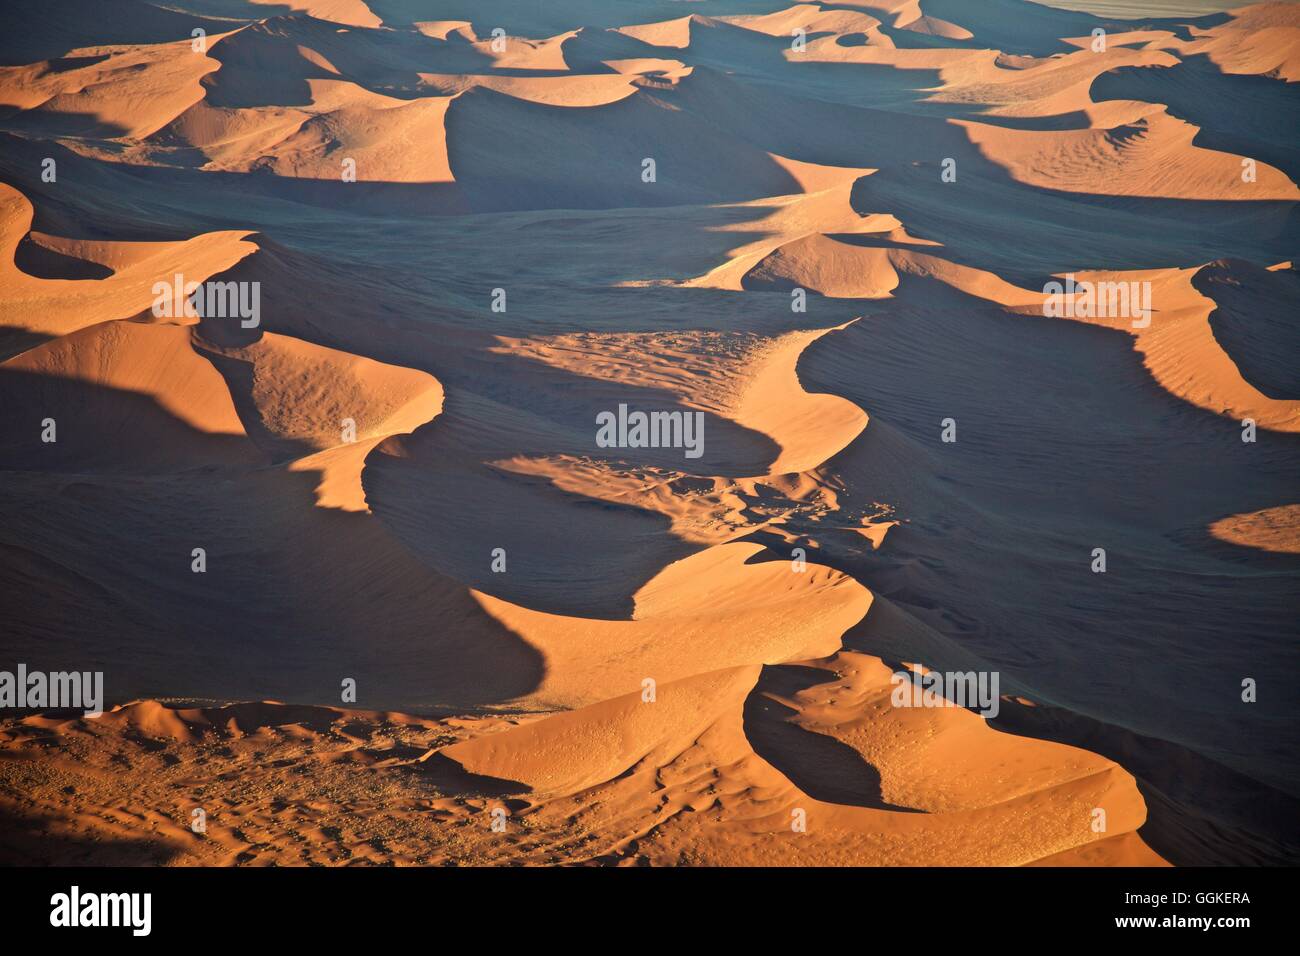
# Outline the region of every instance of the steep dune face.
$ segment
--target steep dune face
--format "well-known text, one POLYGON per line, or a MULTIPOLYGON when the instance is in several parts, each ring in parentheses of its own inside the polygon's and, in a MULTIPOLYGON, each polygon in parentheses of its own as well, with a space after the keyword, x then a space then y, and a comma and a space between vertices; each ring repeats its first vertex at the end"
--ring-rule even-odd
POLYGON ((202 466, 253 467, 264 459, 249 442, 224 383, 214 368, 193 351, 189 328, 108 321, 53 340, 0 364, 0 380, 6 393, 6 405, 30 426, 8 436, 4 467, 17 470, 89 472, 104 471, 173 471, 202 466), (41 422, 53 419, 55 441, 43 442, 41 422))
MULTIPOLYGON (((358 27, 381 27, 383 22, 363 0, 291 0, 285 5, 295 12, 303 12, 317 19, 358 27)), ((265 0, 250 0, 255 3, 265 0)), ((280 6, 277 0, 275 5, 280 6)))
POLYGON ((314 863, 540 864, 553 859, 609 865, 936 864, 1061 864, 1068 854, 1092 865, 1159 865, 1134 832, 1145 814, 1133 779, 1114 763, 1067 746, 999 735, 960 707, 911 711, 905 728, 879 728, 904 712, 887 707, 889 669, 874 657, 842 654, 801 667, 737 667, 685 679, 548 717, 444 719, 273 703, 175 708, 147 700, 116 709, 95 720, 30 717, 4 728, 3 743, 23 762, 37 740, 57 748, 77 776, 76 797, 38 787, 54 839, 25 845, 17 830, 5 832, 4 855, 41 854, 96 833, 115 862, 274 865, 314 863), (909 759, 875 772, 879 747, 859 734, 864 727, 886 729, 892 741, 918 743, 951 755, 976 776, 1014 773, 1021 779, 1013 798, 985 801, 977 792, 944 801, 925 765, 909 759), (106 740, 148 740, 133 758, 143 768, 136 813, 151 823, 150 837, 141 840, 129 818, 107 807, 92 817, 74 811, 110 794, 109 773, 94 773, 106 740), (225 800, 207 786, 180 797, 175 783, 195 771, 194 754, 214 746, 242 758, 272 746, 281 757, 277 769, 253 758, 241 772, 249 795, 225 800), (200 838, 182 824, 193 804, 208 804, 206 833, 200 838), (847 792, 828 792, 809 769, 832 770, 847 792), (353 808, 346 814, 320 794, 346 793, 353 808), (881 792, 927 804, 925 810, 880 799, 881 792), (391 807, 364 795, 378 785, 393 801, 391 807), (988 836, 1010 827, 1018 839, 998 842, 988 836), (1108 833, 1094 832, 1098 811, 1105 811, 1108 833))
POLYGON ((265 439, 268 451, 297 447, 320 451, 338 445, 344 432, 362 438, 380 438, 413 430, 441 411, 442 390, 437 381, 425 373, 385 366, 370 360, 267 332, 252 345, 240 348, 199 347, 225 371, 232 390, 242 385, 247 389, 236 392, 241 408, 249 418, 256 416, 258 439, 265 439))
POLYGON ((1288 11, 1283 4, 1259 3, 1237 9, 1231 18, 1208 28, 1194 30, 1190 39, 1169 44, 1183 57, 1204 56, 1224 73, 1275 77, 1289 83, 1300 80, 1300 56, 1297 52, 1300 31, 1292 11, 1288 11))
MULTIPOLYGON (((665 683, 662 706, 644 706, 641 691, 616 697, 588 707, 530 723, 518 729, 455 744, 438 753, 472 774, 517 781, 538 795, 568 795, 614 779, 645 762, 662 765, 689 748, 752 687, 759 669, 748 667, 700 675, 678 683, 665 683), (520 753, 529 753, 531 760, 520 761, 520 753)), ((659 704, 657 688, 654 703, 659 704)))
POLYGON ((1100 108, 1111 109, 1110 103, 1121 104, 1123 109, 1148 109, 1157 104, 1164 106, 1167 112, 1197 127, 1194 144, 1209 149, 1234 152, 1280 169, 1294 181, 1300 174, 1300 159, 1293 141, 1277 126, 1276 117, 1287 108, 1290 84, 1272 77, 1249 74, 1225 74, 1204 60, 1196 58, 1153 68, 1120 68, 1099 74, 1088 91, 1100 108))
POLYGON ((195 9, 190 12, 162 8, 144 0, 115 0, 111 15, 105 15, 104 5, 93 0, 57 0, 50 5, 48 17, 34 21, 19 7, 11 6, 0 12, 0 22, 6 41, 3 52, 5 65, 28 65, 50 59, 77 59, 67 56, 73 51, 97 49, 110 45, 143 44, 155 45, 190 40, 194 29, 202 29, 210 36, 230 27, 221 12, 195 9))
POLYGON ((796 367, 800 356, 810 343, 836 329, 799 330, 767 338, 713 334, 666 336, 627 334, 570 336, 539 340, 505 340, 497 351, 526 357, 570 373, 631 388, 653 390, 671 396, 688 408, 700 409, 733 422, 766 439, 757 450, 770 455, 775 444, 777 457, 761 472, 763 476, 809 471, 846 446, 866 425, 866 415, 859 408, 832 395, 811 394, 800 387, 796 367))
POLYGON ((431 420, 442 410, 443 391, 439 382, 427 373, 390 366, 269 332, 252 345, 236 348, 199 345, 201 351, 221 372, 255 443, 274 461, 292 460, 290 470, 321 473, 321 483, 317 490, 317 505, 353 511, 367 511, 361 476, 367 455, 381 442, 394 435, 408 433, 431 420))
POLYGON ((312 101, 308 109, 288 111, 271 107, 252 109, 216 109, 200 103, 175 120, 159 137, 171 150, 191 147, 202 151, 211 170, 236 172, 267 171, 286 177, 340 180, 345 168, 358 181, 452 183, 445 145, 444 117, 451 99, 430 98, 409 102, 383 97, 337 80, 308 80, 312 101))
POLYGON ((601 64, 614 72, 590 75, 548 72, 536 77, 527 73, 473 74, 420 73, 422 87, 440 94, 453 95, 475 87, 481 87, 499 92, 519 100, 553 106, 582 107, 605 105, 623 99, 635 92, 637 79, 643 74, 674 76, 689 68, 673 59, 608 60, 601 64))
POLYGON ((589 112, 527 103, 481 89, 457 97, 447 116, 451 168, 477 210, 685 205, 690 203, 746 199, 798 191, 795 182, 766 152, 722 135, 709 124, 660 101, 651 90, 643 90, 618 102, 589 108, 589 112), (546 155, 552 161, 531 169, 517 160, 526 155, 546 155), (581 165, 586 170, 583 182, 573 182, 561 171, 581 165))
POLYGON ((547 664, 547 676, 534 694, 535 703, 551 708, 581 706, 604 698, 610 689, 632 691, 648 677, 657 682, 678 680, 704 669, 709 670, 755 663, 774 663, 828 653, 838 646, 838 636, 862 618, 870 604, 870 594, 850 579, 827 568, 811 567, 801 575, 790 574, 788 561, 753 563, 762 553, 758 545, 733 543, 702 551, 667 567, 634 595, 635 605, 631 621, 601 621, 544 614, 481 595, 484 610, 539 651, 547 664))
POLYGON ((1007 169, 1016 180, 1043 188, 1082 193, 1204 200, 1296 200, 1300 192, 1283 171, 1257 163, 1251 182, 1243 181, 1243 164, 1249 157, 1204 150, 1192 145, 1198 129, 1158 111, 1109 129, 1046 132, 999 129, 969 123, 971 139, 989 159, 1007 169))
POLYGON ((1300 379, 1295 365, 1286 359, 1300 347, 1300 330, 1290 318, 1300 303, 1300 277, 1291 263, 1282 263, 1267 270, 1243 261, 1215 262, 1198 271, 1191 281, 1197 290, 1214 302, 1214 308, 1209 317, 1209 324, 1216 340, 1233 361, 1247 382, 1275 401, 1300 399, 1300 379))
POLYGON ((1127 859, 1146 866, 1160 861, 1137 841, 1125 841, 1146 816, 1133 780, 1113 763, 1060 745, 1001 737, 960 707, 902 711, 888 706, 890 670, 875 658, 843 654, 807 667, 737 668, 658 686, 652 701, 637 693, 446 747, 435 755, 478 777, 516 781, 524 820, 544 834, 544 844, 565 816, 623 837, 605 853, 629 862, 725 865, 821 862, 863 865, 957 863, 1021 864, 1088 847, 1095 863, 1127 859), (925 768, 942 755, 977 775, 1008 773, 1018 779, 1014 792, 999 788, 987 796, 966 790, 951 798, 925 768), (1015 847, 990 853, 982 835, 1015 819, 1026 820, 1015 847), (1111 836, 1099 836, 1082 824, 1097 809, 1106 810, 1111 836), (659 820, 647 831, 644 821, 651 806, 659 820), (907 755, 895 764, 881 745, 907 755), (919 761, 915 747, 922 741, 929 752, 919 761), (903 728, 892 725, 907 713, 903 728))
POLYGON ((885 297, 897 287, 899 277, 889 262, 889 249, 858 248, 817 234, 787 243, 765 258, 745 274, 743 282, 746 288, 806 289, 832 297, 872 299, 885 297))
POLYGON ((50 136, 81 136, 142 138, 151 134, 205 96, 201 79, 219 68, 219 63, 192 48, 190 41, 146 46, 112 47, 74 62, 69 68, 61 68, 51 60, 29 66, 0 67, 0 89, 4 90, 0 106, 22 110, 11 127, 50 136))
POLYGON ((735 418, 739 424, 766 431, 781 448, 781 453, 770 467, 770 474, 779 475, 811 471, 846 447, 867 426, 867 415, 857 406, 834 395, 811 394, 797 385, 797 364, 805 348, 827 332, 823 330, 790 334, 772 348, 758 373, 745 389, 735 418))
MULTIPOLYGON (((1270 398, 1243 376, 1242 363, 1224 347, 1223 339, 1216 335, 1209 316, 1218 312, 1215 300, 1198 292, 1196 276, 1207 269, 1211 274, 1220 271, 1213 265, 1193 270, 1165 270, 1155 273, 1083 273, 1080 280, 1101 283, 1147 283, 1153 307, 1159 310, 1145 326, 1143 316, 1088 317, 1083 321, 1126 330, 1135 337, 1135 347, 1143 356, 1145 366, 1168 391, 1200 407, 1240 420, 1249 419, 1264 428, 1293 433, 1300 430, 1300 400, 1270 398)), ((1273 323, 1260 322, 1256 328, 1263 348, 1285 348, 1289 334, 1285 328, 1274 331, 1267 326, 1273 323)), ((1217 292, 1208 277, 1200 284, 1217 292)), ((1283 300, 1280 295, 1270 307, 1276 308, 1283 300)))
MULTIPOLYGON (((1294 293, 1289 265, 1275 270, 1215 263, 1188 270, 1071 273, 1072 281, 1101 291, 1100 308, 1089 310, 1083 290, 1070 293, 1071 305, 1049 303, 1049 293, 1020 288, 992 274, 911 249, 860 245, 813 234, 781 245, 743 274, 742 285, 750 289, 802 289, 832 298, 878 299, 896 297, 902 276, 935 281, 953 290, 1021 314, 1059 316, 1129 332, 1153 377, 1169 392, 1197 406, 1278 431, 1294 432, 1300 411, 1288 373, 1276 365, 1276 357, 1287 352, 1293 325, 1275 316, 1294 293), (1111 298, 1130 304, 1127 311, 1105 314, 1111 298), (1257 380, 1269 383, 1272 396, 1254 384, 1257 380), (1269 286, 1266 302, 1256 291, 1269 286), (1249 322, 1249 337, 1242 328, 1249 322)), ((728 274, 717 270, 703 281, 728 274)))
POLYGON ((0 855, 5 861, 246 864, 1107 865, 1294 862, 1298 764, 1295 631, 1300 385, 1296 380, 1296 148, 1287 138, 1300 18, 1292 4, 1258 4, 1217 17, 1111 20, 1015 0, 855 0, 839 3, 727 0, 701 16, 671 2, 322 0, 119 0, 112 16, 63 0, 36 21, 0 23, 0 461, 0 585, 7 597, 4 654, 31 667, 103 670, 109 711, 97 720, 28 712, 0 720, 0 855), (257 316, 183 307, 187 285, 211 283, 257 297, 257 316), (921 674, 999 678, 983 705, 921 693, 921 674), (208 808, 208 836, 187 829, 194 804, 208 808))
MULTIPOLYGON (((201 282, 236 263, 256 247, 244 240, 248 233, 229 232, 204 234, 183 242, 130 244, 131 248, 111 248, 125 244, 96 243, 66 247, 71 258, 110 263, 114 273, 101 281, 88 282, 62 278, 39 279, 20 270, 14 260, 18 247, 31 227, 33 211, 29 200, 8 186, 0 186, 0 201, 5 215, 0 232, 0 279, 4 281, 5 294, 0 313, 6 331, 21 331, 40 336, 63 335, 105 321, 151 313, 159 294, 155 289, 156 283, 174 284, 176 274, 183 276, 182 284, 201 282)), ((172 318, 182 323, 196 321, 179 309, 172 318)))
POLYGON ((343 78, 373 91, 414 86, 418 68, 428 69, 447 44, 415 32, 395 32, 378 29, 340 29, 336 24, 305 15, 262 18, 220 37, 212 46, 211 55, 222 67, 205 80, 209 104, 221 108, 248 108, 262 106, 294 107, 310 102, 309 80, 343 78))

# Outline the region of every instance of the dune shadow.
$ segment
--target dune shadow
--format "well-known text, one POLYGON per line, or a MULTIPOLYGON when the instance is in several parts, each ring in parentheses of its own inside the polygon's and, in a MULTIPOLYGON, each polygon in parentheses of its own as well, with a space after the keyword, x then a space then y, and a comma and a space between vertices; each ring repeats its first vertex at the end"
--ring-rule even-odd
MULTIPOLYGON (((459 763, 437 751, 421 762, 407 766, 408 771, 419 775, 445 794, 459 796, 498 797, 516 796, 531 793, 531 788, 525 784, 511 780, 473 773, 464 769, 459 763)), ((507 801, 513 810, 519 805, 515 801, 507 801)))
POLYGON ((1231 359, 1245 380, 1269 398, 1285 401, 1300 401, 1300 364, 1293 360, 1300 352, 1300 325, 1294 319, 1300 312, 1300 277, 1294 265, 1288 269, 1269 272, 1249 262, 1214 263, 1196 274, 1192 280, 1193 287, 1216 303, 1208 320, 1215 339, 1231 359))
POLYGON ((115 273, 112 269, 99 263, 69 255, 40 244, 27 235, 19 243, 14 254, 14 263, 20 271, 36 278, 51 280, 55 279, 81 281, 106 279, 115 273))
POLYGON ((1192 143, 1201 148, 1239 154, 1280 169, 1294 181, 1300 179, 1300 151, 1287 124, 1278 119, 1295 111, 1295 95, 1286 81, 1266 76, 1230 73, 1219 69, 1206 54, 1182 55, 1178 64, 1166 67, 1121 67, 1096 76, 1089 91, 1093 101, 1132 100, 1163 104, 1169 113, 1200 128, 1192 143))
POLYGON ((804 689, 836 680, 836 676, 820 669, 783 665, 767 665, 745 702, 743 716, 745 735, 757 754, 787 777, 795 786, 812 798, 823 802, 898 812, 924 812, 917 809, 890 804, 882 797, 880 773, 854 749, 830 736, 805 729, 790 720, 797 712, 773 699, 772 694, 788 698, 804 689))
POLYGON ((108 703, 144 697, 284 700, 337 706, 345 677, 358 684, 357 706, 423 712, 447 705, 469 709, 522 696, 540 684, 544 668, 539 654, 488 615, 465 587, 422 564, 370 514, 316 507, 317 472, 266 468, 231 455, 226 446, 244 448, 246 438, 202 433, 168 414, 153 398, 82 383, 0 370, 0 394, 10 394, 60 415, 58 443, 42 444, 38 416, 27 441, 1 446, 0 588, 6 592, 7 646, 18 658, 52 669, 103 669, 108 703), (86 418, 83 409, 120 411, 110 428, 86 418), (54 384, 71 405, 40 399, 54 384), (203 550, 203 573, 195 573, 194 548, 203 550))
MULTIPOLYGON (((1180 400, 1155 383, 1124 333, 1051 320, 1010 316, 961 295, 927 295, 904 282, 887 317, 848 328, 831 343, 813 343, 799 369, 807 387, 842 395, 868 410, 873 419, 863 436, 832 463, 849 482, 842 499, 863 493, 890 503, 908 523, 894 530, 878 553, 826 536, 815 560, 850 574, 918 622, 906 642, 927 641, 936 653, 960 654, 1002 672, 1039 696, 1081 712, 1101 713, 1140 732, 1178 742, 1281 790, 1294 780, 1294 699, 1275 698, 1243 711, 1237 675, 1296 672, 1295 611, 1299 589, 1290 556, 1234 555, 1208 543, 1202 529, 1225 513, 1250 512, 1293 500, 1299 437, 1269 431, 1256 445, 1242 445, 1240 423, 1180 400), (957 421, 958 441, 943 443, 940 424, 947 415, 957 421), (1103 548, 1109 561, 1105 574, 1090 569, 1094 548, 1103 548), (1134 692, 1135 674, 1160 674, 1134 692)), ((895 646, 893 655, 937 666, 938 662, 895 646)))
POLYGON ((1300 858, 1295 822, 1300 816, 1300 800, 1169 741, 1146 736, 1079 714, 1048 706, 1032 706, 1004 698, 999 716, 988 723, 996 730, 1079 747, 1114 761, 1136 777, 1147 807, 1148 818, 1138 832, 1156 852, 1177 866, 1231 866, 1296 865, 1300 858))
POLYGON ((92 59, 86 56, 66 57, 68 53, 77 50, 123 44, 155 44, 191 39, 193 30, 200 27, 210 36, 231 28, 229 21, 166 9, 150 3, 129 3, 129 15, 107 15, 101 0, 60 0, 56 12, 52 9, 37 29, 33 26, 31 9, 22 4, 0 4, 0 65, 23 65, 46 60, 62 61, 56 69, 60 71, 86 65, 77 61, 92 59))

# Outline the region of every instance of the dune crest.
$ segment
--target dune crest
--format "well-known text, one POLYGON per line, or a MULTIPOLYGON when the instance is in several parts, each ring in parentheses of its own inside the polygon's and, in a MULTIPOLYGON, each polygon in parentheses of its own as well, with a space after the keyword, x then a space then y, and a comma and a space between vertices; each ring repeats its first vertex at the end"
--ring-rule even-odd
MULTIPOLYGON (((83 246, 86 259, 114 262, 114 274, 97 281, 36 278, 20 270, 14 260, 20 242, 32 230, 33 205, 13 188, 0 184, 0 278, 6 291, 0 306, 0 325, 43 336, 64 335, 106 320, 130 318, 150 311, 157 297, 154 287, 157 282, 172 282, 179 273, 186 283, 204 281, 234 264, 257 248, 247 240, 250 232, 228 231, 203 234, 182 242, 152 243, 94 243, 83 246)), ((191 320, 182 314, 174 317, 180 324, 190 324, 191 320)), ((68 250, 74 253, 83 251, 75 245, 68 250)))

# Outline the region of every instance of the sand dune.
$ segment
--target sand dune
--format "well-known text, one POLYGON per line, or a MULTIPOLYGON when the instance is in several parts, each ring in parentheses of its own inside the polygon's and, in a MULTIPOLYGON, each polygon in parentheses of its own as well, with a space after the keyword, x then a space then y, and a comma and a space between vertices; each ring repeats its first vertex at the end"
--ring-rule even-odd
POLYGON ((701 662, 706 670, 746 664, 775 663, 828 653, 838 646, 837 636, 862 618, 870 604, 870 593, 831 569, 812 567, 801 576, 791 575, 787 562, 754 562, 761 552, 757 545, 736 543, 705 550, 667 567, 637 592, 631 621, 601 621, 544 614, 485 596, 478 598, 488 613, 540 652, 547 665, 547 675, 533 696, 537 704, 550 708, 580 706, 602 699, 610 688, 632 693, 645 678, 672 682, 696 672, 701 662))
POLYGON ((6 595, 4 665, 104 671, 107 709, 98 719, 51 707, 0 721, 0 861, 70 864, 1123 865, 1294 863, 1297 795, 1295 649, 1300 382, 1297 378, 1294 97, 1300 17, 1294 4, 1262 3, 1215 16, 1102 17, 1015 0, 723 1, 688 10, 676 2, 323 0, 115 0, 110 14, 83 0, 60 0, 39 16, 0 16, 0 483, 0 587, 6 595), (999 711, 893 696, 902 671, 999 675, 999 711), (258 318, 158 306, 158 283, 257 288, 258 318), (599 423, 619 409, 684 424, 652 442, 600 440, 599 423), (1150 313, 1090 308, 1083 293, 1050 293, 1066 280, 1130 290, 1150 313))
POLYGON ((1292 82, 1300 80, 1300 61, 1298 57, 1296 43, 1300 35, 1293 13, 1280 4, 1260 3, 1237 9, 1232 17, 1224 22, 1208 28, 1193 31, 1191 38, 1170 44, 1183 57, 1205 56, 1224 73, 1264 75, 1292 82))
POLYGON ((28 436, 13 435, 5 456, 9 467, 39 466, 40 470, 99 471, 139 471, 176 470, 200 466, 253 467, 265 460, 249 442, 224 383, 213 367, 192 350, 190 329, 178 326, 158 326, 108 321, 50 341, 0 365, 9 407, 35 421, 50 417, 63 426, 59 440, 44 448, 38 430, 28 429, 28 436), (90 398, 100 392, 102 400, 90 398))
POLYGON ((446 155, 444 119, 450 99, 430 98, 409 102, 379 96, 340 81, 309 80, 312 102, 309 110, 248 109, 222 110, 199 104, 177 118, 159 137, 172 149, 194 148, 203 151, 209 170, 243 172, 266 169, 280 176, 339 180, 345 160, 350 160, 356 181, 449 183, 452 179, 446 155))
MULTIPOLYGON (((111 319, 130 318, 150 311, 158 295, 153 291, 154 283, 171 281, 176 273, 184 276, 186 282, 202 282, 236 262, 256 248, 244 240, 248 233, 226 232, 201 235, 184 242, 141 244, 125 250, 119 243, 65 243, 63 257, 112 265, 113 274, 100 281, 83 281, 64 277, 39 279, 18 269, 13 258, 31 226, 33 210, 26 198, 9 187, 0 188, 0 199, 5 211, 4 229, 0 237, 0 262, 6 293, 3 305, 3 325, 9 330, 45 336, 65 334, 111 319)), ((182 314, 178 321, 190 321, 182 314)))
POLYGON ((1210 531, 1215 537, 1233 544, 1272 552, 1297 553, 1300 549, 1296 541, 1296 527, 1300 517, 1300 506, 1284 505, 1279 507, 1246 514, 1230 516, 1219 520, 1211 526, 1210 531))
POLYGON ((1104 195, 1127 195, 1204 200, 1294 200, 1300 192, 1284 172, 1266 165, 1257 165, 1255 181, 1243 182, 1243 161, 1246 157, 1202 150, 1193 145, 1197 129, 1160 111, 1112 128, 1081 131, 1050 131, 996 130, 976 124, 967 124, 972 140, 990 160, 1008 169, 1015 180, 1048 189, 1104 195))
POLYGON ((201 80, 220 66, 210 58, 194 53, 189 42, 117 47, 81 59, 84 64, 62 69, 49 60, 29 66, 0 68, 0 89, 5 90, 0 105, 20 110, 11 127, 47 136, 86 136, 139 139, 150 135, 204 96, 201 80))
MULTIPOLYGON (((1276 399, 1266 396, 1243 376, 1240 364, 1217 337, 1209 317, 1218 311, 1214 300, 1198 292, 1195 278, 1202 270, 1194 269, 1131 274, 1095 273, 1081 274, 1083 281, 1134 281, 1151 283, 1152 302, 1158 304, 1159 314, 1148 327, 1134 330, 1135 320, 1090 319, 1086 321, 1122 328, 1127 325, 1147 368, 1168 391, 1198 406, 1239 420, 1249 418, 1265 428, 1289 432, 1300 430, 1300 399, 1276 399)), ((1219 271, 1214 264, 1204 268, 1219 271)))
MULTIPOLYGON (((852 704, 818 705, 825 678, 808 688, 803 669, 732 668, 662 685, 651 704, 638 693, 519 725, 498 718, 438 720, 269 702, 177 710, 152 701, 135 702, 92 721, 29 718, 4 730, 5 742, 19 762, 32 759, 30 748, 43 741, 77 766, 77 794, 45 798, 67 816, 49 819, 50 846, 72 849, 92 835, 117 862, 272 864, 395 860, 406 863, 541 863, 550 859, 609 864, 773 864, 829 859, 840 864, 1055 863, 1071 852, 1094 864, 1150 865, 1159 862, 1132 832, 1145 815, 1132 779, 1111 762, 1062 745, 1004 738, 988 751, 971 747, 971 734, 998 736, 961 708, 921 711, 906 735, 963 753, 983 772, 1022 772, 1021 790, 1011 800, 970 798, 922 811, 870 798, 888 779, 887 793, 919 793, 932 783, 911 759, 882 779, 864 761, 876 748, 853 734, 890 688, 877 682, 889 670, 873 658, 852 655, 816 663, 827 678, 839 673, 854 689, 852 704), (132 758, 157 770, 140 787, 138 808, 130 815, 109 804, 112 784, 94 770, 98 741, 126 732, 153 743, 132 758), (187 772, 196 744, 218 744, 246 766, 238 794, 224 797, 205 785, 179 793, 171 783, 187 772), (867 778, 851 797, 808 794, 807 767, 769 763, 787 734, 822 742, 784 751, 829 762, 845 783, 867 778), (273 772, 247 755, 273 745, 293 773, 273 772), (987 834, 1014 822, 1018 841, 990 855, 987 834), (1106 808, 1117 834, 1100 838, 1087 824, 1095 807, 1106 808), (174 822, 207 805, 203 836, 174 822), (348 794, 349 813, 316 795, 324 788, 348 794), (153 825, 146 840, 136 836, 140 820, 153 825), (400 809, 375 798, 378 786, 400 809), (429 799, 429 782, 448 795, 429 799), (500 819, 504 839, 488 826, 500 819), (790 827, 797 814, 807 832, 790 827)), ((5 841, 6 856, 36 849, 22 844, 16 833, 5 841)))
POLYGON ((434 377, 411 369, 397 368, 268 332, 252 345, 239 348, 210 347, 199 341, 198 350, 222 373, 254 443, 273 461, 292 460, 290 471, 320 472, 317 505, 361 512, 367 509, 361 475, 367 455, 381 442, 394 435, 411 432, 435 417, 442 408, 443 390, 434 377))

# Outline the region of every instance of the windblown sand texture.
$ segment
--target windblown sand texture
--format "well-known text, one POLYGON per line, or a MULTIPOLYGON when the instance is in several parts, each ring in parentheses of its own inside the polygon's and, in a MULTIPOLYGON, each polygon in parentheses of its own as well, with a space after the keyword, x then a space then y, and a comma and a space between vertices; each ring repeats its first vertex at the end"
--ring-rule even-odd
POLYGON ((1269 2, 1221 13, 1112 19, 1015 0, 544 0, 54 0, 0 10, 0 666, 103 672, 109 711, 96 720, 57 711, 0 713, 0 862, 77 864, 1154 865, 1300 863, 1300 548, 1299 5, 1269 2), (909 667, 1001 675, 1000 713, 893 705, 891 673, 909 667), (623 406, 703 416, 703 450, 597 446, 597 415, 623 406), (260 322, 156 310, 155 284, 180 276, 260 288, 260 322), (1068 279, 1148 289, 1150 321, 1047 309, 1049 284, 1068 279))

